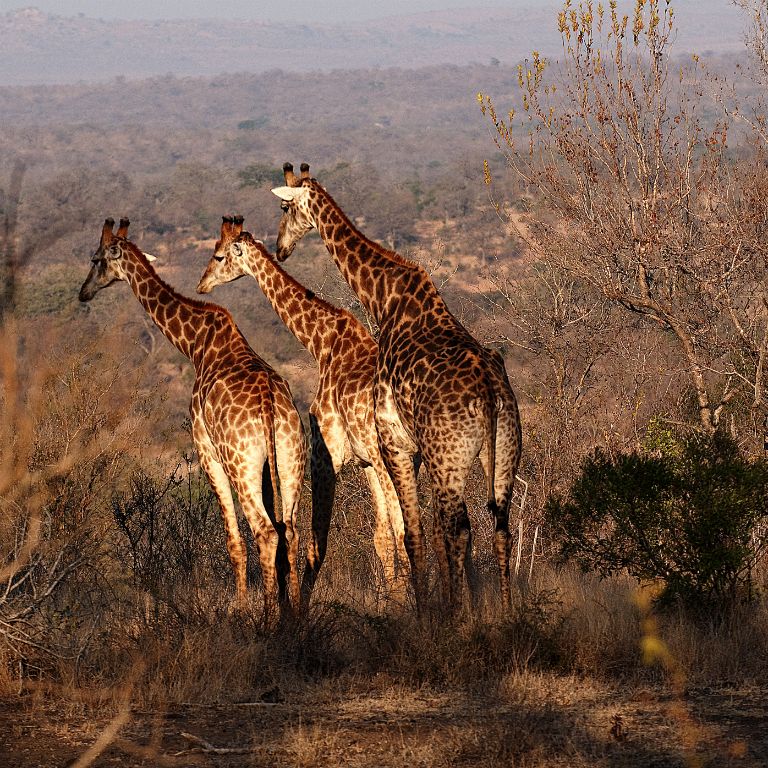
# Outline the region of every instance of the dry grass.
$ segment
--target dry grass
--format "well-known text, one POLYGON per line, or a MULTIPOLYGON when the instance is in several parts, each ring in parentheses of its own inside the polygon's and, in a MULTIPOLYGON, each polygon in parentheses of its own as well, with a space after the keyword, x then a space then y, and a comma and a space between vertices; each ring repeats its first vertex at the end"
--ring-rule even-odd
POLYGON ((762 649, 745 645, 743 638, 762 629, 765 624, 711 626, 702 639, 681 615, 660 622, 660 633, 684 675, 678 678, 662 665, 646 666, 638 649, 643 623, 629 584, 584 582, 580 587, 587 599, 577 604, 577 574, 548 574, 548 590, 559 581, 569 586, 568 601, 543 601, 539 593, 520 594, 514 613, 505 619, 483 616, 456 622, 418 621, 410 614, 365 613, 346 603, 317 603, 307 617, 267 635, 255 622, 221 612, 192 627, 176 621, 160 623, 116 648, 113 657, 122 659, 123 667, 100 670, 106 684, 99 687, 95 680, 44 685, 27 681, 6 697, 7 713, 14 725, 13 750, 32 749, 20 723, 36 723, 35 750, 47 744, 60 758, 80 756, 115 722, 122 726, 95 765, 139 765, 150 756, 150 764, 187 765, 198 758, 209 764, 210 754, 180 734, 190 732, 221 752, 216 765, 464 766, 727 765, 740 754, 738 765, 760 765, 768 745, 756 718, 765 717, 765 685, 751 676, 766 665, 762 649), (129 722, 120 721, 126 688, 119 681, 135 677, 129 722), (733 657, 722 675, 713 664, 699 668, 706 648, 720 658, 733 657), (607 604, 618 612, 622 603, 633 618, 605 618, 607 604), (600 667, 600 650, 607 641, 612 662, 600 667), (611 639, 610 628, 626 627, 626 636, 611 639))

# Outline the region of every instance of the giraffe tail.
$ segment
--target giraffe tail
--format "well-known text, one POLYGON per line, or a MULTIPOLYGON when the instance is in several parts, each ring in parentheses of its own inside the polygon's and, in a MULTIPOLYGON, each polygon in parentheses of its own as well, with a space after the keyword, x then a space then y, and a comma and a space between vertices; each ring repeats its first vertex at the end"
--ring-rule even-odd
POLYGON ((487 476, 488 490, 487 497, 490 508, 494 510, 498 509, 495 484, 496 476, 496 453, 498 422, 498 414, 505 408, 505 403, 497 388, 499 377, 506 380, 506 374, 504 360, 500 353, 491 349, 485 349, 489 356, 486 360, 485 379, 487 388, 488 426, 486 449, 488 462, 488 471, 487 476))
POLYGON ((490 380, 488 383, 489 395, 488 400, 489 404, 488 421, 488 428, 486 436, 487 466, 488 466, 487 479, 488 488, 487 493, 488 503, 495 509, 497 505, 495 490, 496 466, 496 449, 499 403, 495 390, 490 380))
POLYGON ((278 490, 278 480, 276 450, 275 427, 274 401, 271 388, 269 397, 262 400, 262 420, 267 451, 267 457, 270 473, 273 495, 273 501, 275 520, 281 522, 283 516, 282 511, 282 507, 279 503, 278 490))

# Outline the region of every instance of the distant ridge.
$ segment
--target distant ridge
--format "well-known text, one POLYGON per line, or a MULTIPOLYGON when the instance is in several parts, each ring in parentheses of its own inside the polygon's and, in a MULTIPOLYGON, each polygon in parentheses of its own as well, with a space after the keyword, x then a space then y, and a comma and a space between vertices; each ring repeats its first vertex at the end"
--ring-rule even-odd
MULTIPOLYGON (((549 7, 466 9, 398 16, 343 26, 275 23, 208 19, 145 21, 111 21, 83 16, 49 15, 31 6, 0 15, 0 85, 27 85, 101 81, 120 76, 133 79, 169 74, 180 76, 208 76, 228 72, 262 72, 274 69, 297 72, 319 70, 391 67, 413 68, 442 64, 488 63, 495 60, 511 65, 527 56, 534 48, 551 57, 560 51, 560 39, 556 29, 556 3, 549 7)), ((676 51, 729 52, 742 48, 743 17, 726 0, 688 0, 675 4, 679 28, 676 51)))

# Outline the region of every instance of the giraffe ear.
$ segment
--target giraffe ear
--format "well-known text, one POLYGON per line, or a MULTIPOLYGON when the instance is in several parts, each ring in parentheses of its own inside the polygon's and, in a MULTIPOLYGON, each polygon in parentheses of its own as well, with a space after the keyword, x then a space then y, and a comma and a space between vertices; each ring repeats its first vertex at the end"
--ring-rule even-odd
POLYGON ((146 252, 142 252, 148 262, 152 262, 156 261, 156 257, 155 256, 151 254, 146 252))
POLYGON ((305 192, 305 188, 299 187, 298 188, 287 186, 282 186, 271 189, 272 193, 282 200, 291 201, 297 198, 305 192))

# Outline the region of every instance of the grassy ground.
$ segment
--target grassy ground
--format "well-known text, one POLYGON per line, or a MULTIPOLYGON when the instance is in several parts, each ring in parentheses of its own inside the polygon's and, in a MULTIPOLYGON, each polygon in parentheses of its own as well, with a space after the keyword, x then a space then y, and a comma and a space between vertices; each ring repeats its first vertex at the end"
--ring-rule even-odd
POLYGON ((572 571, 550 572, 542 567, 532 583, 519 591, 512 611, 501 619, 490 584, 478 616, 449 622, 439 616, 417 621, 410 610, 375 610, 370 596, 340 577, 326 579, 310 615, 265 634, 253 618, 229 615, 223 604, 187 623, 165 614, 104 637, 99 654, 83 660, 79 682, 71 664, 62 664, 58 674, 20 680, 7 666, 0 708, 0 752, 4 766, 186 766, 500 766, 760 766, 768 764, 768 686, 766 682, 766 612, 762 605, 722 621, 671 613, 658 617, 648 612, 631 581, 600 582, 572 571))
POLYGON ((82 702, 50 702, 32 695, 4 704, 0 713, 6 766, 60 766, 91 759, 94 744, 105 748, 91 763, 100 766, 193 765, 378 766, 718 766, 765 766, 767 758, 765 687, 692 688, 681 702, 662 686, 614 684, 542 672, 509 678, 503 692, 469 694, 460 690, 438 690, 393 682, 346 677, 294 691, 280 691, 277 702, 255 700, 228 704, 175 703, 151 710, 136 706, 110 720, 111 709, 82 702))

